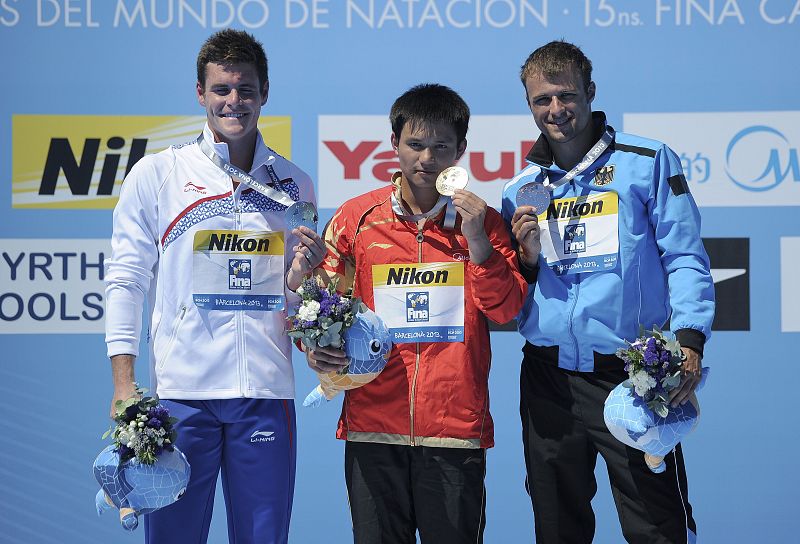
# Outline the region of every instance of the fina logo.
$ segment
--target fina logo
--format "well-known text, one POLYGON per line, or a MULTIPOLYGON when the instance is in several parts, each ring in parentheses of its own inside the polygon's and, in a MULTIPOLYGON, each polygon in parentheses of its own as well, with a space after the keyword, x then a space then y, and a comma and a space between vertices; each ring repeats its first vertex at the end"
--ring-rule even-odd
POLYGON ((247 259, 229 259, 229 289, 247 290, 251 290, 251 260, 247 259))
POLYGON ((586 232, 585 223, 578 223, 565 226, 564 241, 564 253, 567 254, 586 252, 586 232))
POLYGON ((429 322, 429 292, 408 292, 406 296, 407 322, 429 322))
POLYGON ((275 440, 274 431, 255 431, 250 438, 250 443, 263 442, 271 442, 275 440))
POLYGON ((755 125, 742 130, 733 137, 726 150, 726 174, 739 187, 748 191, 761 192, 773 189, 791 175, 793 182, 800 182, 800 164, 797 147, 791 147, 790 143, 782 133, 772 127, 761 125, 755 125))

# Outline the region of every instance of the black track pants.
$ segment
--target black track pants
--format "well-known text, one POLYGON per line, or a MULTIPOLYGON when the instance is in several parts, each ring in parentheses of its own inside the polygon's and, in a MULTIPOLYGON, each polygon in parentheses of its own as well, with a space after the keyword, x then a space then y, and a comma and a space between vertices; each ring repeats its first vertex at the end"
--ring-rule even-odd
POLYGON ((527 344, 521 371, 521 413, 527 480, 534 510, 536 540, 538 544, 590 543, 594 535, 595 519, 590 502, 597 489, 594 471, 598 451, 608 466, 609 478, 623 533, 628 542, 645 544, 694 542, 696 529, 688 499, 686 477, 680 445, 665 458, 666 471, 657 475, 647 468, 641 451, 625 446, 610 434, 603 420, 603 404, 610 390, 627 378, 622 361, 606 356, 603 364, 596 363, 597 371, 590 373, 566 371, 537 357, 527 344))
POLYGON ((415 533, 418 528, 422 544, 452 544, 482 543, 485 524, 485 450, 394 445, 347 441, 345 448, 345 475, 356 544, 412 544, 416 542, 415 533))

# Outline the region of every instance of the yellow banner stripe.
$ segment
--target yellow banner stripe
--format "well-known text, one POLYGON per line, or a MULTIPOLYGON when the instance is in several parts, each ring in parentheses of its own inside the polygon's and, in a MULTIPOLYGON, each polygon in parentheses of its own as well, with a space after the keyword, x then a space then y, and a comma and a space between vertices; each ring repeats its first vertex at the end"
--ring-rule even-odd
POLYGON ((373 287, 458 286, 464 286, 464 262, 453 262, 451 263, 420 263, 372 265, 373 281, 373 287))
POLYGON ((195 233, 193 246, 194 252, 264 255, 284 255, 284 250, 283 232, 263 232, 220 230, 203 230, 195 233))

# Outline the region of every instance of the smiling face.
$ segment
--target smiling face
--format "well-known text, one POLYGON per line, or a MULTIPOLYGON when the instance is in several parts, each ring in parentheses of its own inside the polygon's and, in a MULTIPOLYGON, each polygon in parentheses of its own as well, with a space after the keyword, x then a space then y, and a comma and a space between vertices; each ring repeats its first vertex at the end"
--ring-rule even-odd
POLYGON ((577 70, 572 69, 555 76, 549 76, 539 73, 535 73, 526 78, 525 85, 527 96, 527 101, 537 126, 552 146, 562 145, 584 147, 587 139, 591 140, 593 131, 591 105, 595 95, 595 85, 592 81, 586 88, 577 70))
POLYGON ((197 83, 198 102, 206 109, 208 124, 217 141, 233 145, 240 143, 246 145, 254 141, 261 107, 266 103, 268 95, 268 82, 260 87, 257 71, 251 63, 225 65, 209 62, 206 67, 206 76, 204 84, 197 83))
POLYGON ((393 133, 391 137, 392 145, 398 155, 403 184, 407 184, 412 189, 435 190, 435 183, 439 173, 446 168, 454 165, 464 152, 466 148, 466 140, 458 141, 455 128, 447 123, 424 123, 408 121, 403 127, 399 139, 393 133))

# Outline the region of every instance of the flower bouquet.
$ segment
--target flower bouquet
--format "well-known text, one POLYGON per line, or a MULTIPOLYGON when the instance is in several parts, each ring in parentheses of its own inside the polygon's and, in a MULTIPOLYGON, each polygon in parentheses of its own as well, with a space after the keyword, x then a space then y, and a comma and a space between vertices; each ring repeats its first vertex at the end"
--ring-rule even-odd
POLYGON ((304 399, 303 406, 319 406, 326 400, 330 400, 340 391, 359 387, 371 381, 384 369, 391 346, 388 329, 383 321, 357 297, 353 298, 336 293, 336 280, 323 287, 316 277, 306 277, 297 291, 302 300, 296 314, 290 317, 287 333, 292 338, 299 339, 306 348, 329 347, 344 349, 351 362, 340 371, 318 374, 320 384, 304 399))
POLYGON ((107 447, 98 455, 94 463, 94 475, 101 487, 95 498, 98 515, 113 507, 119 508, 121 525, 128 530, 134 530, 138 525, 138 516, 146 514, 173 503, 183 495, 189 480, 190 468, 183 453, 174 446, 176 435, 174 424, 178 419, 169 416, 168 410, 160 404, 157 396, 147 397, 143 396, 146 391, 136 386, 137 395, 125 401, 117 400, 116 407, 115 426, 104 434, 103 438, 112 437, 114 444, 107 447))
MULTIPOLYGON (((687 435, 696 427, 700 413, 698 401, 693 392, 687 403, 674 407, 669 407, 669 392, 680 385, 684 355, 677 340, 667 337, 658 327, 651 331, 640 330, 640 336, 626 348, 618 349, 617 354, 624 362, 629 378, 611 391, 604 404, 604 418, 606 425, 613 436, 625 444, 645 452, 645 461, 653 472, 659 473, 665 470, 664 457, 687 435)), ((696 390, 703 386, 709 369, 703 367, 701 380, 696 390)))

